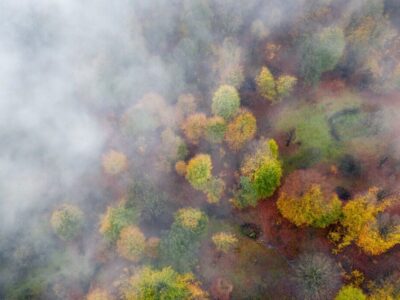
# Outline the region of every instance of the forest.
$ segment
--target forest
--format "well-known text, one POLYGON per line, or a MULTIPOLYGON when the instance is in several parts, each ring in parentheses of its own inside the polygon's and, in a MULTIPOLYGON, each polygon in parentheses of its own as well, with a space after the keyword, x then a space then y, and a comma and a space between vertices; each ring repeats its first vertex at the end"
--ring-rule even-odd
POLYGON ((74 0, 1 0, 0 5, 0 259, 0 299, 11 300, 316 300, 400 300, 400 130, 400 29, 400 0, 74 0))

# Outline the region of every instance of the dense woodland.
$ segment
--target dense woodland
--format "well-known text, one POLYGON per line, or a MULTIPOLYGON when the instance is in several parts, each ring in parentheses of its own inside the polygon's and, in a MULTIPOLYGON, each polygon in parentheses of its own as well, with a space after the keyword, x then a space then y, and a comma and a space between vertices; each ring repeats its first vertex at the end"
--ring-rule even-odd
MULTIPOLYGON (((99 127, 104 138, 92 160, 67 188, 54 181, 48 181, 43 201, 20 211, 13 225, 0 228, 0 299, 170 300, 189 299, 279 299, 400 300, 400 133, 400 2, 396 0, 309 0, 305 1, 285 0, 155 0, 151 1, 125 1, 123 6, 92 2, 111 18, 101 19, 102 44, 95 39, 79 40, 72 52, 75 80, 71 93, 99 127), (121 24, 121 31, 108 30, 107 21, 121 24)), ((34 58, 44 51, 63 41, 54 28, 63 24, 52 11, 36 8, 33 3, 29 10, 32 23, 19 27, 23 46, 32 48, 27 57, 34 58)), ((36 147, 29 158, 41 164, 52 174, 64 174, 64 167, 55 168, 58 157, 45 154, 43 148, 36 147)), ((83 12, 78 16, 94 27, 98 20, 83 12)), ((7 199, 0 190, 1 206, 7 207, 7 199)), ((75 161, 70 169, 79 168, 84 162, 75 161)), ((87 137, 83 134, 75 143, 84 143, 87 137)), ((71 146, 65 145, 57 150, 61 154, 71 146)), ((16 186, 20 189, 30 182, 19 182, 16 186)))

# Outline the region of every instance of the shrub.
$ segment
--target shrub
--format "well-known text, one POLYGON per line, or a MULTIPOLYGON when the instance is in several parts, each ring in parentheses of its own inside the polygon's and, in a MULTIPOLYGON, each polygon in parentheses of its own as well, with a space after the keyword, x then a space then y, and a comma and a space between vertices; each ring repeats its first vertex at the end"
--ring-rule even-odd
POLYGON ((221 117, 227 120, 235 115, 239 109, 240 105, 240 99, 239 95, 237 91, 234 87, 227 85, 221 85, 218 89, 214 94, 212 100, 212 112, 216 115, 221 117))
POLYGON ((83 214, 79 207, 73 205, 67 204, 63 204, 61 207, 53 211, 50 222, 52 227, 54 231, 61 239, 66 240, 70 240, 74 238, 78 235, 82 228, 83 222, 83 214))
POLYGON ((187 166, 186 173, 186 178, 189 182, 195 189, 200 190, 204 189, 206 185, 210 179, 212 175, 212 164, 211 159, 209 155, 199 154, 192 158, 189 162, 187 166))
POLYGON ((282 186, 277 204, 278 208, 282 215, 297 226, 307 225, 319 228, 323 228, 339 220, 341 216, 341 209, 342 205, 336 194, 330 190, 330 186, 322 183, 327 180, 315 171, 306 171, 300 170, 294 172, 288 176, 283 187, 282 186))
POLYGON ((124 299, 147 300, 152 299, 178 300, 195 299, 205 299, 206 293, 201 290, 198 283, 194 278, 192 274, 181 275, 176 272, 170 267, 164 268, 160 270, 155 270, 148 267, 145 267, 136 274, 130 278, 129 286, 123 290, 124 299))
POLYGON ((144 254, 146 243, 145 236, 138 227, 132 226, 127 226, 121 230, 119 238, 117 242, 117 250, 119 255, 131 261, 137 262, 141 260, 144 254))
POLYGON ((102 289, 97 288, 93 290, 86 296, 86 300, 110 300, 112 299, 108 292, 107 291, 102 289))
POLYGON ((105 172, 108 174, 112 175, 116 175, 126 170, 128 166, 128 160, 126 156, 121 152, 116 151, 114 150, 110 150, 107 154, 103 155, 102 162, 103 167, 105 172))
POLYGON ((225 136, 225 139, 230 149, 237 151, 241 149, 245 144, 254 138, 257 129, 255 117, 249 112, 242 112, 233 120, 229 123, 225 136))
POLYGON ((337 291, 340 285, 340 275, 338 267, 336 265, 334 260, 329 257, 322 254, 317 253, 315 254, 307 254, 300 257, 294 265, 293 270, 294 271, 293 280, 297 289, 299 298, 304 299, 332 299, 334 295, 337 291))
POLYGON ((207 124, 207 119, 204 113, 197 113, 191 115, 185 119, 181 127, 188 141, 194 144, 198 144, 200 140, 204 135, 207 124))
POLYGON ((212 236, 212 240, 217 249, 222 252, 227 253, 238 244, 238 240, 234 234, 223 232, 219 232, 221 233, 217 233, 212 236))
POLYGON ((227 128, 225 120, 221 117, 216 116, 209 119, 208 118, 206 129, 205 136, 207 140, 211 143, 221 143, 224 139, 225 133, 227 128))
POLYGON ((367 298, 366 296, 360 288, 355 287, 351 285, 347 285, 342 287, 337 295, 336 294, 335 300, 366 300, 367 298))
POLYGON ((119 237, 122 228, 134 223, 137 219, 137 213, 132 209, 126 208, 124 204, 124 200, 122 200, 120 204, 116 207, 109 206, 107 209, 106 214, 102 217, 100 227, 100 232, 108 241, 112 242, 116 242, 119 237))

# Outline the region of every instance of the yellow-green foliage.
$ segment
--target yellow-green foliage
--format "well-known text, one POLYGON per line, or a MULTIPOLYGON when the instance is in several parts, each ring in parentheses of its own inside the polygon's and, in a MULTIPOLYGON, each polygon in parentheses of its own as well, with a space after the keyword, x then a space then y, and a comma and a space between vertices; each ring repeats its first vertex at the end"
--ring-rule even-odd
POLYGON ((105 237, 105 239, 111 242, 115 242, 118 238, 123 227, 124 227, 135 222, 137 218, 136 212, 131 208, 126 208, 124 203, 126 201, 122 199, 118 206, 114 207, 108 206, 106 213, 102 216, 99 230, 101 234, 105 237))
POLYGON ((222 117, 216 116, 208 119, 206 128, 205 137, 210 143, 221 143, 224 139, 225 133, 227 128, 225 120, 222 117))
POLYGON ((275 101, 277 97, 277 93, 275 84, 275 80, 271 72, 270 71, 267 67, 262 67, 262 68, 259 74, 256 79, 257 86, 260 94, 265 98, 271 101, 275 101))
POLYGON ((101 289, 97 288, 93 290, 86 296, 86 300, 109 300, 113 299, 106 290, 101 289))
POLYGON ((285 193, 281 193, 277 202, 277 205, 280 212, 285 218, 289 220, 297 226, 309 225, 315 227, 323 228, 339 220, 341 213, 341 207, 342 205, 336 194, 332 194, 328 199, 325 198, 318 184, 314 184, 305 194, 300 197, 289 196, 285 193))
POLYGON ((226 85, 221 85, 218 89, 214 94, 212 100, 212 111, 214 115, 220 116, 227 120, 231 118, 238 112, 240 105, 240 98, 238 93, 236 89, 232 86, 226 85))
POLYGON ((83 214, 79 207, 73 205, 67 204, 63 204, 60 208, 56 209, 52 214, 50 222, 52 227, 54 231, 61 239, 66 240, 70 240, 76 237, 79 233, 82 227, 83 221, 83 214))
POLYGON ((400 292, 399 288, 400 284, 400 279, 397 277, 396 279, 396 274, 395 272, 394 276, 391 276, 386 279, 378 284, 376 283, 370 283, 368 287, 370 291, 370 293, 367 299, 370 300, 400 300, 400 292))
POLYGON ((297 82, 297 80, 295 77, 288 75, 283 75, 276 79, 274 77, 268 68, 264 66, 261 70, 259 74, 256 79, 256 81, 259 93, 265 98, 272 102, 276 102, 284 98, 289 96, 293 90, 293 89, 297 82))
MULTIPOLYGON (((368 236, 372 234, 374 236, 373 231, 370 226, 375 223, 378 213, 383 212, 386 207, 388 207, 391 201, 390 199, 379 202, 378 203, 377 196, 378 189, 372 187, 367 194, 359 196, 347 203, 343 208, 343 217, 341 221, 342 229, 338 231, 331 232, 330 237, 334 242, 338 243, 337 250, 340 250, 349 245, 354 241, 368 253, 371 254, 376 254, 375 250, 371 252, 371 249, 375 249, 375 244, 380 241, 374 240, 372 245, 365 245, 366 240, 372 241, 368 236)), ((378 245, 377 247, 382 250, 378 245)))
POLYGON ((205 114, 201 113, 197 113, 191 115, 185 119, 181 126, 182 129, 188 141, 194 144, 198 144, 201 137, 205 136, 204 135, 207 123, 207 119, 205 114))
POLYGON ((116 175, 122 172, 127 169, 128 164, 128 160, 126 156, 121 152, 114 150, 110 150, 109 152, 102 156, 102 163, 104 170, 107 174, 114 175, 116 175))
POLYGON ((138 227, 132 226, 128 226, 123 228, 120 234, 119 238, 117 242, 117 250, 119 255, 131 261, 136 262, 140 261, 144 254, 146 243, 145 236, 138 227))
POLYGON ((175 218, 175 224, 179 227, 183 228, 189 231, 196 232, 202 232, 208 222, 208 219, 206 215, 200 210, 193 208, 182 208, 176 213, 175 218))
POLYGON ((122 290, 123 295, 125 300, 148 300, 152 299, 169 300, 192 300, 196 299, 198 300, 207 299, 207 293, 202 290, 199 284, 191 273, 181 275, 173 270, 171 267, 167 267, 160 270, 155 270, 148 267, 145 267, 129 279, 129 285, 122 290))
POLYGON ((225 184, 223 180, 219 178, 215 177, 212 177, 205 186, 204 191, 206 193, 207 197, 207 201, 210 203, 218 203, 220 200, 225 189, 225 184))
POLYGON ((366 296, 360 288, 355 287, 351 285, 345 285, 347 286, 343 286, 338 293, 335 298, 335 300, 366 300, 367 298, 366 296))
POLYGON ((211 156, 204 154, 199 154, 192 158, 189 162, 186 169, 186 178, 189 182, 195 189, 202 190, 206 185, 210 179, 212 175, 212 167, 211 156))
POLYGON ((231 121, 228 126, 225 136, 225 140, 228 144, 229 148, 235 151, 240 150, 245 144, 253 139, 255 135, 257 129, 256 120, 254 116, 249 112, 242 112, 231 121))
POLYGON ((234 234, 224 232, 221 232, 217 233, 212 236, 212 240, 217 249, 222 252, 227 253, 233 249, 237 244, 238 240, 234 234))

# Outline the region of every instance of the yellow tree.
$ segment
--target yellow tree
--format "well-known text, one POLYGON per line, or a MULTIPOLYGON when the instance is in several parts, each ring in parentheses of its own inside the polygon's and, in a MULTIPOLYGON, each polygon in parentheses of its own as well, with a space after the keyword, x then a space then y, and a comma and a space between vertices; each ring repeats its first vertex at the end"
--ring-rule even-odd
POLYGON ((146 241, 144 235, 138 227, 132 226, 128 226, 123 228, 120 234, 119 240, 117 242, 117 250, 120 255, 125 258, 134 262, 137 262, 143 258, 146 245, 146 241))
POLYGON ((237 151, 241 149, 245 144, 253 139, 256 133, 257 127, 255 118, 252 113, 243 111, 231 121, 228 125, 227 130, 225 136, 225 140, 231 150, 237 151))
POLYGON ((121 152, 115 150, 111 150, 102 156, 102 165, 105 172, 110 175, 116 175, 126 170, 128 166, 128 160, 126 156, 126 155, 121 152))

